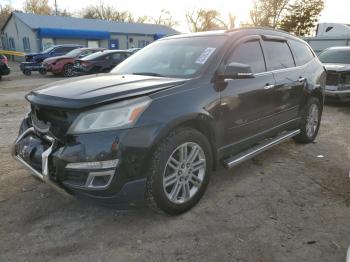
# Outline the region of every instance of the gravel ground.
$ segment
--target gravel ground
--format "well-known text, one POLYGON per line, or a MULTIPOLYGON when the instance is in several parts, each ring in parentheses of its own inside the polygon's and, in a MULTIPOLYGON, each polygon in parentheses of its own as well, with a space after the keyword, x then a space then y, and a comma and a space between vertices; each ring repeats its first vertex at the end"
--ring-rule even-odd
POLYGON ((246 262, 345 261, 346 250, 350 242, 350 104, 332 104, 325 107, 320 133, 315 143, 306 145, 296 145, 292 141, 286 142, 229 171, 221 169, 214 173, 206 194, 197 206, 185 214, 175 217, 160 216, 145 208, 131 211, 119 211, 76 200, 67 199, 29 176, 25 170, 10 157, 10 146, 16 135, 20 121, 29 108, 23 95, 40 85, 60 79, 49 75, 44 77, 36 73, 27 78, 15 69, 19 66, 13 64, 14 72, 0 83, 0 261, 166 261, 227 261, 246 262))

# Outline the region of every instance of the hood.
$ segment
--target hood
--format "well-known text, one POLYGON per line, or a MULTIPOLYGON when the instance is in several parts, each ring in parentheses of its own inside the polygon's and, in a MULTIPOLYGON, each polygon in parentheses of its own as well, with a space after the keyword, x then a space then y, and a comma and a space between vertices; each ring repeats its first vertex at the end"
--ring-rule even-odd
POLYGON ((54 57, 46 58, 43 62, 49 63, 63 59, 69 59, 73 57, 62 55, 64 56, 58 56, 54 57))
POLYGON ((328 72, 329 71, 334 71, 339 72, 350 71, 350 64, 340 64, 328 63, 324 63, 324 65, 328 72))
POLYGON ((95 106, 99 104, 153 93, 182 84, 189 80, 138 75, 118 75, 110 73, 106 74, 102 74, 80 77, 74 79, 64 80, 47 85, 26 95, 26 99, 33 104, 49 107, 72 109, 80 109, 95 106))

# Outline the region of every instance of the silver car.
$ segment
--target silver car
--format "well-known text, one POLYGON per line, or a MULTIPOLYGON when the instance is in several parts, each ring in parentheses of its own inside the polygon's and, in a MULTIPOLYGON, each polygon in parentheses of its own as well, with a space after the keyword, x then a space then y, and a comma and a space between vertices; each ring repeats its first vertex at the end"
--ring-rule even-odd
POLYGON ((327 71, 327 78, 326 82, 325 93, 328 98, 333 98, 340 101, 350 101, 350 47, 331 47, 322 52, 319 56, 320 61, 323 63, 327 71))

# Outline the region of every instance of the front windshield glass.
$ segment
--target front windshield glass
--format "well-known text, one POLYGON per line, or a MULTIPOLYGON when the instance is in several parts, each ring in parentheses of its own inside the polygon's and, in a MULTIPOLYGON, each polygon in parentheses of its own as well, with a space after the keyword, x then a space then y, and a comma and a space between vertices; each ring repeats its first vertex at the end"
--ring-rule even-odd
POLYGON ((331 50, 327 50, 323 52, 319 55, 319 60, 323 63, 335 63, 346 64, 350 64, 350 49, 348 50, 340 50, 335 49, 331 50))
POLYGON ((203 36, 183 38, 166 39, 157 41, 134 54, 112 70, 112 73, 123 74, 133 74, 170 77, 187 78, 191 77, 197 74, 210 62, 227 39, 224 35, 214 35, 212 36, 203 36))
POLYGON ((79 49, 75 49, 67 53, 66 56, 73 57, 75 57, 79 55, 82 51, 82 50, 78 48, 79 49))
POLYGON ((52 46, 48 48, 43 51, 43 53, 48 53, 52 51, 55 47, 56 46, 52 46))
POLYGON ((106 54, 108 53, 103 51, 99 51, 97 52, 96 52, 87 56, 86 56, 80 60, 93 60, 100 57, 101 55, 106 54))

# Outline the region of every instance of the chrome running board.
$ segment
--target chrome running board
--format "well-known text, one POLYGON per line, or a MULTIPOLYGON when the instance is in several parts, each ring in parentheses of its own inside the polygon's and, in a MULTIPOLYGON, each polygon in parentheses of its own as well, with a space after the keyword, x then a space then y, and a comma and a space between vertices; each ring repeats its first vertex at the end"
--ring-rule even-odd
POLYGON ((298 128, 298 130, 296 130, 285 132, 256 146, 249 149, 243 152, 229 158, 224 161, 224 166, 229 169, 263 152, 278 144, 279 144, 299 134, 301 132, 298 128))

